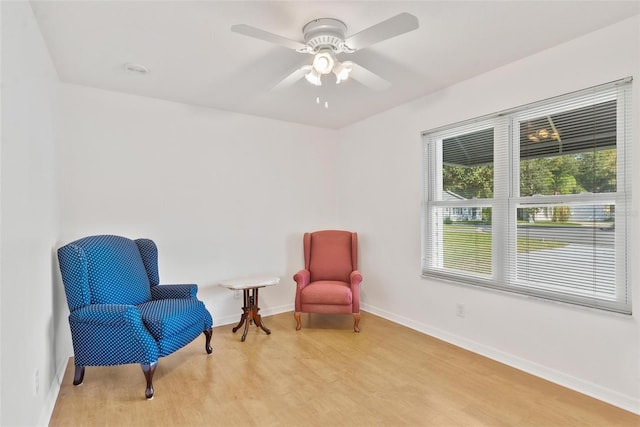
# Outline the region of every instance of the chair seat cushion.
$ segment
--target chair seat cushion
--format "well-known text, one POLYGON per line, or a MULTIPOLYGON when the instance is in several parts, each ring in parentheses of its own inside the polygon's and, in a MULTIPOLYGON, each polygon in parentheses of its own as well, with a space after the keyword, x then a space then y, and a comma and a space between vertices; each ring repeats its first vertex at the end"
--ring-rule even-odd
POLYGON ((352 305, 352 294, 350 286, 348 283, 339 281, 317 281, 311 283, 302 289, 301 294, 301 302, 304 304, 317 304, 340 305, 352 305))
POLYGON ((138 307, 144 324, 157 341, 177 334, 195 324, 201 324, 204 330, 205 307, 202 301, 191 299, 160 299, 141 304, 138 307))

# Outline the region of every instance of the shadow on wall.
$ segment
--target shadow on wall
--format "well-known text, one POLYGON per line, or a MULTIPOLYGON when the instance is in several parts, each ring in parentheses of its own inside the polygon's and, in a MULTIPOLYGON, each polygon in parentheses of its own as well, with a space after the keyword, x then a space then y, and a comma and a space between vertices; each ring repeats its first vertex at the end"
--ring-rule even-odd
MULTIPOLYGON (((51 347, 53 352, 55 363, 55 373, 60 374, 59 370, 62 369, 62 374, 66 367, 68 359, 73 355, 73 351, 68 322, 69 311, 67 306, 66 297, 59 267, 57 255, 57 249, 65 243, 57 242, 51 250, 52 315, 52 322, 50 331, 52 342, 51 347)), ((59 381, 63 378, 60 375, 59 381)))

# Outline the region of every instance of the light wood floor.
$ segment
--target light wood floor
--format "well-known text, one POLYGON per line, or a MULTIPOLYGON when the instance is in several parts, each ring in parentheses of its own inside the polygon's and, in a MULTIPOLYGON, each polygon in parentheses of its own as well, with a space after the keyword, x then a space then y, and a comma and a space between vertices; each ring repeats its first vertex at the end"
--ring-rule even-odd
POLYGON ((264 318, 266 326, 272 330, 270 337, 252 326, 245 343, 240 342, 240 335, 231 333, 232 324, 215 328, 213 339, 214 352, 210 357, 205 354, 203 336, 179 351, 160 360, 154 379, 155 397, 150 401, 144 400, 144 377, 138 365, 87 368, 83 385, 72 386, 73 364, 69 363, 51 419, 50 426, 145 426, 507 426, 640 426, 639 416, 577 393, 367 313, 362 313, 361 334, 352 333, 352 316, 303 315, 303 330, 296 332, 292 312, 264 318))

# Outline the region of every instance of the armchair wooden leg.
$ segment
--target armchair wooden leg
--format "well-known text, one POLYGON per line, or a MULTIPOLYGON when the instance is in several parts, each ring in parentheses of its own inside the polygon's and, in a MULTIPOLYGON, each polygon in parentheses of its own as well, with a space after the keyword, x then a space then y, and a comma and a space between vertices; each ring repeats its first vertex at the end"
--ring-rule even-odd
POLYGON ((145 395, 148 400, 153 399, 154 389, 152 383, 152 379, 158 362, 155 362, 151 364, 141 364, 142 369, 146 379, 147 384, 146 385, 145 395))
POLYGON ((301 330, 301 313, 299 312, 294 312, 294 317, 296 321, 296 330, 301 330))
POLYGON ((212 328, 207 329, 209 330, 205 330, 203 331, 206 337, 205 349, 206 349, 207 354, 211 354, 212 352, 212 348, 210 344, 211 343, 212 335, 212 328))
POLYGON ((360 313, 355 313, 353 314, 354 318, 354 332, 358 333, 360 332, 359 325, 360 317, 360 313))
POLYGON ((73 385, 78 385, 82 384, 84 376, 85 368, 84 366, 75 366, 75 372, 74 376, 73 385))

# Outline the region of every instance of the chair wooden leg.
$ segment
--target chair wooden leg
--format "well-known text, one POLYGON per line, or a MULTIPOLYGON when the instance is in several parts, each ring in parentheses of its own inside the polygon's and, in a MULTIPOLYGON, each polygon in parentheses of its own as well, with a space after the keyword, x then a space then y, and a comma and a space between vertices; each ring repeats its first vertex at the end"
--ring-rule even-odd
POLYGON ((294 312, 294 317, 296 321, 296 330, 301 330, 301 313, 299 312, 294 312))
POLYGON ((203 331, 206 337, 205 349, 208 355, 212 353, 212 348, 210 344, 211 343, 212 335, 212 328, 207 329, 209 330, 205 330, 203 331))
POLYGON ((78 385, 82 384, 84 376, 85 368, 84 366, 75 366, 75 372, 74 376, 73 385, 78 385))
POLYGON ((142 369, 146 379, 147 384, 146 385, 145 395, 148 400, 152 399, 154 394, 154 390, 152 382, 153 377, 158 362, 155 362, 151 364, 141 364, 142 369))
POLYGON ((360 313, 355 313, 353 314, 354 318, 354 332, 358 333, 360 332, 359 325, 360 317, 360 313))

